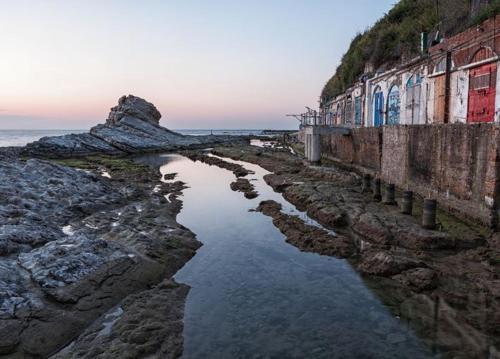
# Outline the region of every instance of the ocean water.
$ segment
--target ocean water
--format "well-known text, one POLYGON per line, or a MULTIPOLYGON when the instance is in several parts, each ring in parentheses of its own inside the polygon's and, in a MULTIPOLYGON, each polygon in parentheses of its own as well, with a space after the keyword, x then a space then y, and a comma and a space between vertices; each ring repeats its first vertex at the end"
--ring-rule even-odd
POLYGON ((192 230, 203 244, 196 254, 175 276, 176 280, 191 287, 186 303, 184 321, 184 359, 225 358, 413 358, 435 358, 425 340, 417 336, 412 327, 392 313, 346 260, 303 252, 285 242, 285 236, 272 224, 272 219, 259 212, 248 212, 264 200, 272 199, 281 204, 285 212, 305 219, 307 213, 302 213, 271 188, 262 177, 269 173, 259 166, 243 162, 238 162, 254 172, 249 177, 260 196, 250 200, 230 189, 230 184, 235 178, 232 172, 199 162, 195 162, 176 154, 155 154, 138 157, 142 163, 159 166, 161 173, 177 173, 176 179, 188 184, 182 195, 183 207, 177 218, 179 222, 192 230))
POLYGON ((22 146, 46 136, 56 136, 68 134, 73 133, 79 133, 86 132, 86 130, 0 130, 0 147, 17 146, 22 146))
MULTIPOLYGON (((65 130, 60 129, 56 130, 0 130, 0 147, 17 146, 22 146, 46 136, 56 136, 74 133, 80 133, 88 131, 86 130, 65 130)), ((224 129, 216 129, 212 130, 208 129, 203 130, 197 129, 175 129, 174 131, 187 135, 208 135, 212 134, 217 135, 261 135, 263 130, 259 129, 234 129, 230 130, 224 129)))

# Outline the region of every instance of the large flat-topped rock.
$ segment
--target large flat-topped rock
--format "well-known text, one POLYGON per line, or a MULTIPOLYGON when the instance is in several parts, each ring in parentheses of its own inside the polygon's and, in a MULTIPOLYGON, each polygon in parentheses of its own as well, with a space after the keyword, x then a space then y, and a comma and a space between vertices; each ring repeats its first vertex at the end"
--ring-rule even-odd
POLYGON ((65 157, 82 156, 98 154, 107 154, 116 155, 151 151, 170 150, 182 148, 189 148, 243 140, 232 136, 187 136, 167 129, 159 125, 161 114, 153 104, 141 98, 131 95, 120 97, 117 107, 112 107, 105 124, 100 124, 92 128, 89 133, 64 135, 60 136, 46 137, 25 146, 24 154, 32 156, 57 157, 65 157))

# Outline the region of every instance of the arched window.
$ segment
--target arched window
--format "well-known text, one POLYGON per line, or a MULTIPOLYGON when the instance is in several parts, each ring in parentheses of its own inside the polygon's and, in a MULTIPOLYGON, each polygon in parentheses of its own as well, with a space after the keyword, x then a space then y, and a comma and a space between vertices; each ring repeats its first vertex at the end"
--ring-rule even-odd
POLYGON ((481 47, 474 53, 469 62, 470 63, 474 63, 490 59, 491 58, 496 57, 496 55, 492 50, 491 48, 487 47, 481 47))
POLYGON ((398 85, 393 85, 390 90, 388 95, 387 104, 387 125, 395 125, 399 124, 400 120, 400 93, 398 85))

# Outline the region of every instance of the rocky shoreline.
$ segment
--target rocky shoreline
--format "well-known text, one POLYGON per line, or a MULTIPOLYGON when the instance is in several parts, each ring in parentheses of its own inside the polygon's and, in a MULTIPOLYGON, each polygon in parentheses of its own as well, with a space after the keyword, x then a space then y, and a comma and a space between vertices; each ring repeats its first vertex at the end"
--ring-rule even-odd
POLYGON ((159 126, 160 114, 152 104, 133 96, 124 96, 111 111, 105 124, 92 128, 90 133, 43 138, 22 148, 3 148, 0 152, 0 327, 0 357, 21 358, 161 357, 174 358, 181 355, 184 303, 190 287, 174 282, 172 277, 195 253, 201 244, 190 230, 177 223, 176 217, 182 206, 179 196, 184 188, 184 183, 174 180, 176 174, 166 174, 163 180, 158 169, 139 164, 123 156, 134 153, 203 147, 210 144, 243 141, 248 140, 227 136, 183 136, 159 126))
MULTIPOLYGON (((273 201, 262 201, 257 210, 273 218, 273 223, 287 238, 288 242, 304 251, 345 258, 363 275, 367 283, 382 300, 398 317, 407 318, 423 338, 432 338, 436 326, 440 326, 440 338, 435 342, 428 342, 429 346, 438 346, 448 353, 446 357, 467 358, 478 356, 477 348, 486 348, 488 341, 500 338, 499 322, 500 304, 500 236, 478 225, 464 222, 443 211, 438 212, 439 230, 434 231, 423 229, 418 221, 421 210, 418 200, 413 216, 402 215, 398 207, 375 202, 370 193, 364 193, 361 189, 361 178, 357 174, 329 166, 316 167, 305 164, 301 158, 284 149, 260 148, 249 146, 226 146, 213 148, 212 153, 219 157, 248 162, 259 165, 272 173, 264 177, 265 181, 286 199, 328 229, 335 231, 335 236, 308 225, 298 218, 282 212, 279 204, 273 201)), ((500 342, 493 340, 492 347, 498 347, 500 342)))
POLYGON ((159 171, 136 164, 129 160, 104 157, 75 160, 58 161, 74 168, 55 162, 35 159, 0 161, 0 196, 3 200, 0 206, 2 230, 0 236, 0 332, 1 338, 0 354, 12 357, 48 357, 72 342, 64 354, 55 357, 81 357, 79 353, 86 353, 84 357, 90 357, 95 355, 121 357, 135 353, 139 356, 177 357, 182 350, 182 315, 185 299, 189 288, 168 279, 193 256, 200 245, 192 232, 177 223, 175 219, 182 203, 177 199, 184 187, 181 182, 161 183, 159 171), (121 313, 112 327, 107 320, 118 307, 121 313), (150 305, 157 302, 166 303, 161 305, 150 305))
POLYGON ((291 244, 302 250, 346 259, 362 275, 366 283, 397 316, 412 321, 412 325, 427 342, 439 325, 441 337, 428 345, 437 346, 456 358, 474 357, 490 341, 499 348, 500 296, 500 237, 480 226, 463 222, 442 211, 438 215, 441 230, 431 231, 420 227, 418 200, 414 216, 402 215, 397 207, 375 202, 370 194, 361 191, 361 179, 357 174, 331 166, 311 166, 285 147, 263 148, 248 145, 248 139, 222 136, 182 136, 159 126, 160 114, 153 105, 130 95, 120 99, 119 105, 113 108, 105 124, 94 128, 87 134, 44 138, 23 148, 4 148, 0 153, 0 357, 19 358, 74 358, 143 357, 176 358, 182 354, 183 311, 189 287, 175 282, 172 277, 195 253, 201 244, 190 230, 177 223, 176 217, 183 205, 179 198, 185 185, 175 179, 175 174, 160 175, 159 169, 133 162, 127 154, 176 149, 191 159, 232 171, 237 179, 229 186, 249 199, 259 196, 247 175, 253 173, 242 165, 223 160, 229 158, 256 164, 269 171, 263 180, 287 200, 324 227, 311 226, 298 217, 283 212, 280 203, 265 200, 255 209, 270 217, 291 244), (192 148, 218 145, 210 153, 192 148))

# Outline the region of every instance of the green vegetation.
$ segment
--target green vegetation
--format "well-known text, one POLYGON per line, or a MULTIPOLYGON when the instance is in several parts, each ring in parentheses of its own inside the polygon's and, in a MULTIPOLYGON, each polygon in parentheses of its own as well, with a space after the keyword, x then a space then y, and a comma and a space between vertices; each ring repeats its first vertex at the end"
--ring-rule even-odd
POLYGON ((373 27, 361 34, 356 35, 332 78, 324 86, 321 96, 323 103, 342 93, 356 82, 364 72, 366 64, 370 64, 374 70, 385 69, 397 63, 418 56, 420 49, 420 34, 425 31, 430 34, 429 39, 430 41, 439 29, 441 35, 450 36, 486 19, 500 13, 500 0, 491 0, 489 5, 485 6, 473 19, 469 13, 472 0, 400 0, 386 15, 376 22, 373 27))
POLYGON ((53 161, 62 165, 93 171, 99 171, 105 169, 112 174, 118 172, 127 174, 131 176, 138 174, 144 173, 151 170, 149 167, 133 161, 128 158, 124 158, 100 155, 102 156, 90 156, 79 158, 58 159, 53 161))

